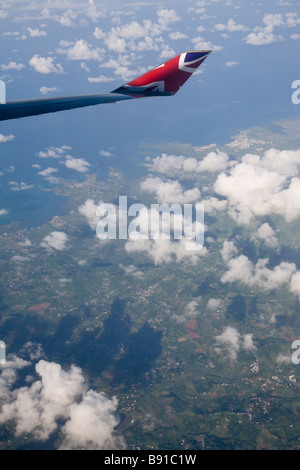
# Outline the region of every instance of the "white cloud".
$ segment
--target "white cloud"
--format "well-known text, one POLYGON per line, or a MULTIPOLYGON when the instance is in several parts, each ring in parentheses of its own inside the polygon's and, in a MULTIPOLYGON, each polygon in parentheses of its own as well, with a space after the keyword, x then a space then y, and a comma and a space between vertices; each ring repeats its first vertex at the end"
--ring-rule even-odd
POLYGON ((70 169, 76 170, 76 171, 80 172, 84 172, 88 171, 88 168, 90 165, 85 159, 81 158, 75 158, 70 156, 66 156, 65 166, 70 169))
POLYGON ((0 10, 0 19, 3 19, 8 17, 8 16, 7 12, 1 9, 0 10))
POLYGON ((8 136, 1 134, 0 135, 0 143, 4 143, 12 140, 16 137, 15 136, 11 134, 12 135, 6 135, 8 136))
POLYGON ((92 390, 88 390, 81 369, 73 365, 67 370, 63 370, 59 364, 41 360, 34 366, 40 379, 35 381, 29 386, 25 386, 11 390, 12 385, 16 382, 17 371, 31 364, 17 357, 7 362, 0 377, 0 398, 2 402, 2 407, 0 413, 0 423, 15 421, 15 432, 17 436, 30 433, 37 440, 47 440, 54 431, 60 431, 61 440, 60 449, 79 449, 84 450, 117 449, 125 448, 124 440, 120 437, 116 436, 114 430, 119 421, 116 414, 118 403, 116 398, 109 399, 104 393, 98 393, 92 390))
POLYGON ((223 351, 228 355, 233 362, 237 360, 238 353, 241 349, 247 351, 254 352, 256 348, 253 342, 253 334, 246 334, 243 336, 241 336, 237 329, 232 327, 226 327, 223 332, 219 335, 215 337, 216 343, 217 345, 216 350, 220 355, 223 351))
POLYGON ((106 157, 111 157, 114 155, 109 151, 105 150, 101 150, 99 153, 99 155, 106 157))
POLYGON ((46 181, 48 181, 53 184, 55 184, 59 182, 59 178, 53 176, 53 174, 58 172, 58 170, 57 168, 49 167, 37 173, 41 176, 44 177, 46 181))
POLYGON ((156 198, 159 202, 167 204, 179 203, 181 204, 190 203, 199 199, 201 195, 199 189, 195 187, 192 189, 184 191, 184 190, 179 181, 171 181, 173 180, 164 181, 160 178, 156 177, 157 178, 147 177, 140 185, 141 189, 147 192, 156 194, 156 198))
POLYGON ((300 271, 298 271, 292 276, 290 286, 290 291, 297 295, 298 296, 300 296, 300 271))
POLYGON ((236 361, 238 353, 240 349, 240 334, 235 328, 231 327, 227 327, 221 334, 215 337, 217 348, 216 347, 217 352, 220 352, 220 348, 226 351, 232 361, 236 361))
POLYGON ((97 77, 88 77, 88 81, 91 83, 107 83, 115 80, 115 78, 104 76, 106 75, 100 75, 97 77))
POLYGON ((165 44, 161 46, 161 52, 159 56, 162 59, 167 59, 173 56, 175 56, 176 53, 175 53, 174 49, 173 49, 168 45, 165 44))
POLYGON ((94 22, 98 20, 98 18, 102 17, 106 17, 106 15, 103 11, 97 10, 97 8, 94 3, 94 0, 89 0, 89 5, 86 12, 87 16, 93 20, 94 22))
POLYGON ((186 322, 188 319, 197 317, 199 314, 199 300, 201 300, 201 298, 197 298, 199 299, 194 299, 187 304, 184 309, 182 313, 183 314, 173 314, 170 319, 174 319, 178 324, 186 322))
POLYGON ((74 21, 77 17, 77 15, 73 10, 69 9, 68 9, 61 15, 55 17, 55 20, 61 24, 63 26, 67 27, 71 27, 75 25, 74 21))
POLYGON ((277 356, 276 361, 279 364, 292 364, 292 354, 283 354, 281 353, 277 356))
POLYGON ((9 184, 10 189, 13 191, 21 191, 30 189, 34 186, 23 182, 10 181, 9 184))
POLYGON ((217 310, 222 308, 223 306, 223 301, 220 299, 210 298, 207 304, 207 308, 211 311, 217 311, 217 310))
POLYGON ((222 254, 224 260, 227 266, 228 270, 222 275, 221 280, 222 283, 233 282, 241 282, 251 287, 255 287, 262 290, 271 290, 276 289, 284 285, 289 285, 293 276, 297 270, 295 264, 282 261, 280 264, 271 269, 266 267, 269 262, 269 258, 259 259, 255 265, 244 255, 233 257, 236 253, 232 246, 230 248, 227 243, 226 255, 222 254))
MULTIPOLYGON (((104 50, 99 48, 93 48, 88 42, 83 39, 81 39, 72 44, 70 48, 65 49, 59 48, 57 50, 58 53, 66 55, 68 59, 73 60, 88 61, 93 60, 101 62, 104 57, 104 50)), ((62 45, 66 44, 63 41, 61 44, 62 45)))
POLYGON ((96 211, 98 206, 95 203, 93 199, 87 199, 84 204, 80 205, 78 209, 79 213, 86 218, 89 225, 92 230, 95 230, 99 219, 96 216, 96 211))
POLYGON ((71 147, 67 146, 68 145, 64 145, 60 147, 52 147, 48 148, 44 151, 40 151, 37 155, 41 158, 59 158, 67 151, 71 150, 71 147))
POLYGON ((125 274, 135 276, 133 277, 143 278, 144 274, 141 270, 138 269, 135 265, 131 265, 125 266, 121 264, 119 266, 123 271, 124 269, 125 274))
POLYGON ((299 173, 300 159, 300 150, 292 151, 271 149, 264 153, 262 157, 258 155, 248 154, 243 157, 240 162, 230 169, 229 174, 221 173, 218 177, 214 186, 216 193, 227 198, 229 205, 229 215, 241 224, 248 224, 256 216, 261 216, 273 213, 280 214, 289 222, 295 220, 300 214, 300 180, 298 176, 291 177, 299 173))
MULTIPOLYGON (((120 54, 127 52, 140 52, 146 50, 162 50, 162 33, 169 30, 170 25, 180 20, 180 18, 174 9, 162 9, 157 11, 157 22, 146 19, 139 23, 140 22, 134 20, 129 23, 111 28, 109 32, 105 33, 98 26, 94 31, 94 36, 102 40, 109 50, 120 54)), ((173 50, 166 45, 164 45, 162 54, 164 58, 167 53, 173 55, 173 50)))
POLYGON ((215 29, 221 31, 226 31, 224 30, 231 32, 242 31, 246 32, 249 28, 241 24, 236 24, 235 20, 231 18, 230 18, 227 23, 228 24, 216 24, 214 27, 215 29))
POLYGON ((42 95, 48 95, 49 93, 56 92, 59 90, 57 87, 48 87, 44 86, 40 88, 40 91, 42 95))
POLYGON ((206 199, 202 199, 201 201, 204 205, 204 209, 206 214, 210 214, 213 215, 217 212, 222 211, 226 211, 228 207, 228 202, 225 200, 221 200, 215 197, 213 197, 206 199))
POLYGON ((234 67, 232 66, 238 65, 238 62, 232 61, 227 61, 225 64, 226 67, 234 67))
POLYGON ((271 44, 280 40, 283 40, 282 36, 275 36, 273 32, 271 32, 266 28, 262 30, 261 31, 249 33, 249 34, 245 39, 248 44, 258 46, 271 44))
POLYGON ((163 154, 154 158, 151 163, 147 165, 151 171, 161 173, 170 176, 178 175, 182 177, 185 176, 192 176, 199 173, 206 172, 219 172, 224 170, 228 167, 229 157, 226 153, 218 151, 219 152, 209 152, 202 160, 190 157, 179 156, 163 154))
POLYGON ((137 240, 130 240, 125 243, 125 250, 129 253, 144 253, 151 258, 155 265, 159 265, 172 262, 185 262, 195 264, 203 257, 208 255, 208 251, 205 247, 198 249, 196 245, 194 250, 186 250, 186 244, 191 242, 184 239, 177 242, 169 240, 157 240, 139 239, 137 240))
POLYGON ((54 62, 55 58, 51 57, 44 58, 36 54, 31 58, 29 62, 30 66, 34 68, 34 70, 40 73, 44 74, 55 73, 59 74, 64 72, 62 67, 59 63, 55 65, 54 62))
POLYGON ((0 216, 7 215, 9 211, 6 209, 2 208, 1 210, 0 208, 0 216))
POLYGON ((10 388, 15 382, 17 378, 17 371, 29 365, 29 362, 15 356, 7 356, 7 360, 5 365, 1 367, 0 384, 0 405, 6 401, 11 399, 11 392, 10 388))
POLYGON ((13 61, 12 61, 7 64, 8 65, 3 64, 0 66, 1 70, 20 70, 24 68, 25 67, 24 64, 20 63, 19 64, 13 61))
POLYGON ((279 27, 285 25, 281 14, 268 14, 263 17, 263 23, 266 25, 262 27, 255 27, 253 31, 245 38, 246 43, 257 46, 270 44, 274 42, 283 40, 283 36, 276 36, 274 33, 274 28, 279 27))
POLYGON ((215 45, 210 41, 206 41, 203 37, 199 36, 200 37, 193 38, 192 41, 194 45, 194 48, 200 50, 211 50, 216 51, 214 52, 221 51, 223 48, 223 46, 219 45, 215 45))
POLYGON ((253 341, 253 334, 245 334, 243 340, 243 344, 242 346, 244 350, 248 351, 252 351, 256 350, 256 348, 253 341))
POLYGON ((116 415, 116 411, 118 404, 117 400, 114 396, 111 400, 102 392, 97 394, 94 390, 90 390, 84 394, 81 403, 72 403, 70 406, 70 417, 62 429, 62 432, 65 436, 60 448, 62 450, 74 450, 78 449, 93 450, 98 450, 123 449, 125 446, 123 439, 115 436, 114 429, 119 422, 116 415))
POLYGON ((68 241, 68 237, 66 233, 59 231, 53 231, 48 235, 44 238, 40 245, 41 246, 45 248, 49 251, 57 250, 60 251, 66 249, 66 245, 68 241))
POLYGON ((173 32, 169 34, 170 39, 175 40, 187 39, 189 37, 185 34, 180 32, 173 32))
POLYGON ((233 256, 238 254, 238 251, 235 245, 234 246, 234 242, 225 240, 223 243, 223 246, 220 252, 223 260, 226 264, 233 256))
POLYGON ((158 22, 164 30, 168 28, 171 23, 173 23, 177 22, 181 19, 174 9, 162 9, 157 11, 158 21, 158 22))
POLYGON ((93 33, 94 37, 98 39, 104 39, 106 35, 101 28, 97 27, 96 27, 93 33))
POLYGON ((271 226, 267 223, 263 223, 256 232, 252 234, 251 239, 255 240, 259 239, 264 240, 266 245, 275 248, 279 246, 279 243, 275 235, 275 233, 271 226))
POLYGON ((47 33, 44 31, 39 30, 39 28, 31 29, 33 28, 27 27, 27 29, 30 35, 30 37, 40 37, 47 36, 47 33))

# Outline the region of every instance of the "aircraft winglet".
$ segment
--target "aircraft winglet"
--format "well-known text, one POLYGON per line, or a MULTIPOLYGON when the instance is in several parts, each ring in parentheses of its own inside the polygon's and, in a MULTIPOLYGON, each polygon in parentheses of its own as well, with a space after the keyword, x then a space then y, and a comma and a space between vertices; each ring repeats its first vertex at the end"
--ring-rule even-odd
POLYGON ((67 110, 100 104, 105 103, 112 103, 125 100, 144 97, 159 96, 167 96, 174 95, 203 62, 211 51, 189 51, 181 54, 153 69, 132 81, 107 94, 88 95, 33 99, 29 100, 6 101, 5 92, 5 83, 0 81, 0 121, 67 110))
POLYGON ((162 64, 134 80, 116 89, 111 93, 117 93, 138 95, 147 96, 167 96, 174 95, 202 63, 210 53, 212 51, 197 51, 185 52, 162 64))

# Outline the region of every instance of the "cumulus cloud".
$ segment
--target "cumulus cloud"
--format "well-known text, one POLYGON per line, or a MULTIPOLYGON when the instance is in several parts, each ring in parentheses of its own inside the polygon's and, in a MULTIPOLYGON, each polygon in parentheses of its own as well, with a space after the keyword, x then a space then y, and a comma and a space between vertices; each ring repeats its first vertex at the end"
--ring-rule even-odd
POLYGON ((221 253, 223 259, 228 269, 221 277, 221 283, 234 282, 241 282, 249 286, 264 290, 271 290, 276 289, 284 285, 289 286, 292 278, 297 273, 296 264, 283 261, 272 269, 267 268, 269 261, 269 258, 259 259, 256 264, 252 263, 247 256, 243 255, 235 256, 239 253, 232 242, 225 241, 221 253))
POLYGON ((239 64, 238 62, 232 61, 226 61, 225 64, 226 67, 232 67, 239 64))
POLYGON ((217 310, 222 308, 223 306, 223 301, 221 299, 211 298, 210 298, 207 304, 207 308, 211 311, 217 311, 217 310))
POLYGON ((290 288, 291 292, 292 292, 298 296, 300 296, 300 271, 297 271, 291 278, 290 288))
POLYGON ((215 337, 215 339, 217 346, 216 350, 219 352, 223 349, 227 352, 231 360, 234 361, 237 359, 237 356, 240 349, 240 334, 235 328, 231 327, 227 327, 221 334, 215 337))
POLYGON ((290 151, 280 151, 276 149, 271 149, 263 153, 262 158, 258 155, 250 154, 245 155, 240 162, 231 168, 228 175, 224 172, 219 175, 214 186, 216 193, 227 198, 229 205, 229 215, 239 223, 248 225, 254 216, 261 216, 273 213, 280 214, 289 222, 295 220, 300 214, 300 180, 298 176, 300 161, 300 150, 290 151))
POLYGON ((75 403, 71 404, 70 409, 70 417, 62 429, 62 433, 66 435, 60 447, 61 450, 72 450, 76 449, 99 450, 121 449, 125 447, 123 439, 117 438, 114 434, 114 429, 117 425, 119 421, 116 416, 116 411, 118 404, 117 398, 113 397, 110 401, 104 393, 97 393, 90 389, 84 396, 82 400, 79 404, 75 403))
POLYGON ((19 64, 13 61, 11 61, 6 65, 4 64, 0 65, 1 70, 6 70, 4 71, 11 70, 20 70, 24 68, 25 67, 24 64, 20 63, 19 64))
POLYGON ((221 278, 221 283, 232 282, 242 282, 250 286, 255 286, 260 289, 267 290, 275 289, 290 282, 292 276, 296 271, 296 265, 293 263, 281 262, 279 265, 272 269, 268 269, 267 266, 269 259, 259 259, 255 266, 245 255, 241 255, 228 261, 228 270, 221 278))
POLYGON ((106 75, 100 75, 97 77, 88 77, 88 81, 91 83, 105 83, 110 82, 115 80, 114 78, 105 76, 106 75))
POLYGON ((53 184, 55 184, 59 182, 59 180, 57 177, 53 176, 53 174, 58 172, 58 170, 57 168, 49 167, 37 173, 41 176, 44 177, 46 181, 48 181, 53 184))
POLYGON ((177 203, 181 204, 190 203, 199 199, 201 195, 200 190, 196 187, 185 191, 179 181, 171 180, 164 181, 158 177, 153 178, 148 176, 140 185, 141 189, 149 193, 155 193, 158 202, 169 204, 177 203))
POLYGON ((207 41, 201 36, 199 36, 194 38, 193 37, 192 41, 194 45, 194 48, 200 50, 211 50, 216 51, 214 52, 221 51, 223 48, 223 46, 219 45, 214 45, 211 41, 207 41))
POLYGON ((118 266, 126 273, 124 274, 135 276, 133 277, 143 278, 144 274, 141 270, 138 269, 135 265, 131 265, 125 266, 121 264, 118 266))
POLYGON ((229 326, 225 328, 223 332, 215 337, 215 340, 217 345, 215 349, 220 354, 223 352, 225 352, 233 362, 237 360, 238 353, 241 349, 252 352, 255 351, 256 348, 253 342, 253 334, 247 334, 243 336, 239 333, 237 329, 229 326))
MULTIPOLYGON (((141 22, 134 20, 129 23, 112 28, 109 32, 105 33, 99 27, 95 27, 94 34, 95 37, 104 41, 104 43, 109 50, 116 53, 135 52, 140 52, 146 50, 161 50, 162 48, 162 33, 169 30, 170 25, 180 20, 180 18, 174 9, 161 9, 157 11, 157 21, 150 20, 146 19, 141 22)), ((166 54, 168 50, 173 56, 173 52, 166 44, 163 48, 166 54)))
POLYGON ((1 210, 0 208, 0 216, 7 215, 9 211, 6 209, 2 208, 1 210))
POLYGON ((10 181, 9 184, 10 190, 15 191, 15 192, 20 191, 27 190, 33 188, 33 185, 22 182, 10 181))
POLYGON ((116 398, 109 399, 105 394, 89 390, 85 382, 82 371, 79 367, 72 365, 69 370, 65 370, 57 363, 41 360, 34 366, 39 379, 35 381, 29 386, 24 386, 20 388, 11 389, 17 378, 17 371, 31 364, 18 358, 13 358, 3 367, 0 379, 0 404, 2 405, 0 413, 0 422, 14 421, 15 425, 15 434, 19 436, 30 433, 35 439, 43 441, 48 439, 54 431, 59 431, 62 438, 60 449, 74 450, 79 449, 85 450, 118 449, 125 448, 124 439, 116 436, 114 430, 119 421, 116 414, 118 403, 116 398))
POLYGON ((228 167, 229 157, 225 152, 209 152, 203 159, 197 160, 196 158, 188 157, 163 154, 154 158, 151 163, 147 165, 151 171, 161 173, 169 176, 180 175, 181 177, 188 176, 192 177, 203 172, 218 172, 223 171, 228 167))
POLYGON ((252 234, 251 239, 253 240, 257 240, 259 239, 264 241, 266 245, 273 248, 277 248, 279 245, 279 243, 277 239, 274 231, 271 226, 267 223, 265 223, 260 226, 258 230, 252 234))
POLYGON ((37 54, 31 58, 29 62, 30 66, 34 68, 34 70, 40 73, 44 74, 55 73, 59 74, 64 72, 63 67, 59 63, 55 65, 54 62, 55 58, 51 57, 46 57, 48 58, 41 57, 37 54))
POLYGON ((27 29, 29 33, 30 37, 40 37, 47 36, 47 33, 44 31, 38 29, 40 28, 34 28, 36 29, 28 27, 27 28, 27 29))
POLYGON ((46 95, 53 92, 57 92, 59 89, 56 87, 48 87, 44 86, 40 88, 40 91, 42 95, 46 95))
POLYGON ((268 14, 263 17, 264 26, 256 26, 252 32, 248 34, 248 35, 245 39, 246 43, 257 46, 265 45, 270 44, 274 42, 283 40, 283 37, 280 35, 275 35, 273 31, 276 27, 283 26, 284 22, 281 14, 268 14))
POLYGON ((59 231, 53 231, 48 235, 44 238, 40 245, 41 246, 45 248, 49 251, 57 250, 60 251, 66 249, 66 245, 68 241, 68 237, 66 233, 59 231))
POLYGON ((207 214, 209 214, 214 215, 216 212, 223 211, 227 210, 228 204, 229 203, 225 200, 221 200, 215 197, 211 197, 211 198, 204 199, 200 202, 204 204, 205 212, 207 214))
POLYGON ((199 301, 201 300, 201 296, 200 298, 194 299, 187 304, 184 309, 182 313, 183 314, 174 314, 170 317, 175 320, 178 324, 186 322, 188 319, 197 317, 199 313, 199 301))
POLYGON ((10 387, 16 382, 18 370, 22 369, 30 364, 29 362, 15 356, 11 356, 7 358, 6 364, 1 366, 0 385, 0 405, 11 398, 11 392, 10 387))
POLYGON ((292 364, 292 355, 290 354, 283 354, 281 353, 277 356, 276 361, 279 364, 292 364))
POLYGON ((59 15, 55 16, 55 20, 63 26, 67 27, 71 27, 75 25, 74 21, 77 17, 77 15, 74 10, 68 9, 61 15, 59 15))
POLYGON ((13 134, 7 135, 0 134, 0 143, 4 143, 12 140, 16 137, 13 134))
POLYGON ((187 242, 190 247, 191 242, 184 239, 177 242, 169 240, 157 240, 140 239, 136 240, 130 240, 125 243, 125 250, 129 253, 144 253, 151 258, 155 265, 159 265, 172 262, 185 262, 195 264, 203 257, 208 255, 208 251, 206 247, 199 248, 195 242, 195 249, 186 249, 187 242))
POLYGON ((233 241, 229 241, 225 240, 223 243, 223 246, 220 252, 224 262, 227 263, 234 255, 238 254, 238 251, 233 241))
POLYGON ((64 145, 60 147, 52 147, 45 149, 47 150, 41 151, 37 155, 41 158, 59 158, 65 154, 65 152, 71 150, 71 147, 67 146, 68 145, 64 145))
POLYGON ((238 31, 247 31, 249 28, 241 24, 236 24, 235 20, 231 18, 230 18, 227 23, 228 24, 220 24, 222 23, 217 24, 214 26, 216 30, 223 31, 235 32, 238 31))
MULTIPOLYGON (((99 48, 93 48, 88 42, 83 39, 79 39, 74 43, 67 43, 72 46, 64 49, 62 48, 57 48, 57 53, 64 54, 66 55, 68 59, 73 60, 88 61, 93 60, 98 61, 102 61, 104 57, 104 50, 99 48)), ((61 45, 65 45, 64 41, 61 45)))
POLYGON ((128 225, 128 235, 129 239, 125 246, 126 251, 131 253, 136 252, 143 252, 152 258, 155 264, 168 263, 172 261, 187 261, 195 263, 202 257, 207 255, 208 251, 203 247, 205 227, 202 218, 202 211, 197 208, 195 220, 191 211, 190 215, 186 209, 182 210, 181 204, 162 204, 160 205, 151 205, 151 209, 147 209, 143 204, 136 208, 132 206, 132 211, 127 214, 133 218, 128 225))
POLYGON ((88 171, 88 168, 90 165, 85 159, 81 158, 75 158, 70 156, 66 156, 65 166, 70 169, 76 170, 76 171, 80 172, 84 172, 88 171))
POLYGON ((79 213, 84 217, 86 218, 88 224, 92 230, 95 230, 99 219, 96 216, 97 207, 98 207, 95 203, 93 199, 87 199, 84 204, 80 205, 78 208, 79 213))

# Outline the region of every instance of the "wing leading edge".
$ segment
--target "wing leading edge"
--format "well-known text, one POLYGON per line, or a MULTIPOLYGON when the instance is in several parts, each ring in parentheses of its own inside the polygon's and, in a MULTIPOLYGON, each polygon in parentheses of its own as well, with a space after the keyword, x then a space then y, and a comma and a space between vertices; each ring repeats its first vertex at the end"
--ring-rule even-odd
POLYGON ((164 63, 132 81, 107 94, 73 96, 14 101, 0 101, 0 121, 67 110, 106 103, 112 103, 125 100, 153 96, 170 96, 175 94, 192 74, 202 63, 211 51, 194 51, 183 53, 164 63))

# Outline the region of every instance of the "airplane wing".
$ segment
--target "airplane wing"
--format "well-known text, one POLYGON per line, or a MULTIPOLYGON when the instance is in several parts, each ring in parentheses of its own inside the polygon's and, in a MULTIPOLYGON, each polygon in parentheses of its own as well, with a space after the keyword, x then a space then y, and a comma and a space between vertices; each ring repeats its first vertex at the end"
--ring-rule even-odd
POLYGON ((118 88, 107 94, 87 95, 37 99, 13 101, 5 101, 5 88, 0 89, 0 113, 0 121, 67 110, 100 104, 105 103, 112 103, 125 100, 145 97, 158 96, 171 96, 175 94, 192 74, 202 63, 211 51, 193 51, 183 53, 160 65, 134 80, 118 88))

